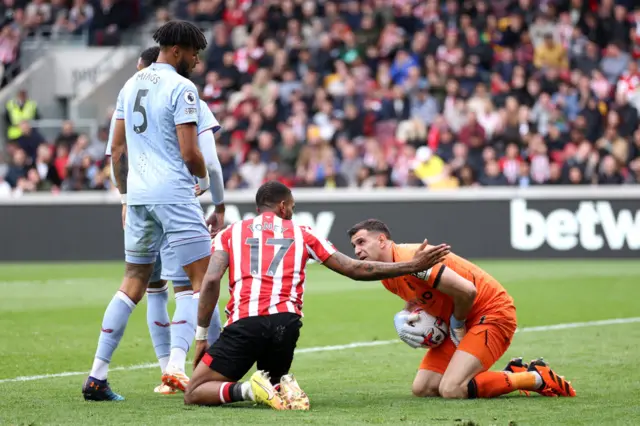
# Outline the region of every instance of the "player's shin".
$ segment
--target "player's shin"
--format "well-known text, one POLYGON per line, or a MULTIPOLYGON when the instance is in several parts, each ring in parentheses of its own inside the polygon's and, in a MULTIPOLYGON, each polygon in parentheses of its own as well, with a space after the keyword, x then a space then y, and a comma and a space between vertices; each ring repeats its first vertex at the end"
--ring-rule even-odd
POLYGON ((136 305, 124 292, 118 291, 109 304, 105 312, 102 323, 100 336, 96 353, 90 376, 99 380, 104 380, 107 378, 108 368, 113 353, 118 346, 122 337, 131 313, 136 305))
POLYGON ((530 372, 514 373, 510 373, 503 371, 498 372, 494 371, 487 371, 477 375, 469 382, 468 389, 468 396, 470 399, 477 398, 491 398, 510 393, 516 390, 525 390, 532 391, 537 389, 542 385, 542 380, 539 374, 530 372))
MULTIPOLYGON (((171 349, 168 370, 183 372, 185 371, 186 356, 193 341, 195 335, 196 321, 196 310, 192 290, 176 292, 176 307, 171 325, 171 349)), ((174 287, 180 287, 184 285, 179 282, 174 282, 174 287)))
POLYGON ((170 320, 167 308, 169 295, 167 284, 165 282, 164 286, 157 288, 150 287, 147 291, 147 322, 155 353, 160 364, 163 374, 166 369, 169 359, 171 344, 171 337, 170 320))

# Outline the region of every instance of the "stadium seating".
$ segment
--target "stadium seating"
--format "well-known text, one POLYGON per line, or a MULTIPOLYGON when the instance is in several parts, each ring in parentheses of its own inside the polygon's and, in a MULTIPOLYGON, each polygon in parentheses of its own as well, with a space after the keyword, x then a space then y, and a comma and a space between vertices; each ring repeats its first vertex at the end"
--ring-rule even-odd
MULTIPOLYGON (((377 0, 322 2, 303 0, 206 0, 192 1, 178 0, 169 7, 156 9, 154 27, 172 18, 188 19, 213 29, 209 47, 191 78, 224 128, 216 137, 227 189, 258 187, 265 179, 278 179, 294 187, 424 187, 433 190, 470 186, 519 186, 567 184, 615 185, 640 182, 640 9, 632 1, 596 2, 505 0, 467 2, 424 0, 377 0)), ((56 140, 45 141, 36 129, 26 129, 28 137, 8 142, 4 180, 0 178, 0 193, 43 191, 111 190, 108 167, 102 155, 108 131, 102 127, 97 135, 77 135, 69 122, 56 140)), ((100 15, 98 6, 77 0, 68 12, 57 3, 32 3, 24 9, 25 19, 38 8, 49 8, 49 22, 70 29, 81 8, 86 16, 93 9, 92 42, 117 43, 118 28, 125 28, 130 21, 100 15)), ((15 59, 18 13, 16 9, 0 34, 0 58, 5 65, 15 59)))

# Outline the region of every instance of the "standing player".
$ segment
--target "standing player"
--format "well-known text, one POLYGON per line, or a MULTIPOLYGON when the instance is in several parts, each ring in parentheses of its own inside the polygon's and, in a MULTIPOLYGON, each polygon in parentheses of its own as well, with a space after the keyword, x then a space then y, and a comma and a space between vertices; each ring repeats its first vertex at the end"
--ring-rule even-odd
MULTIPOLYGON (((557 375, 540 359, 532 361, 529 366, 520 359, 513 359, 503 372, 487 371, 505 352, 509 347, 516 329, 516 315, 513 300, 499 282, 479 267, 452 253, 445 257, 443 262, 415 274, 381 281, 386 288, 407 302, 405 310, 398 313, 394 320, 400 338, 415 349, 424 341, 406 321, 412 310, 418 307, 430 314, 447 320, 451 337, 439 346, 427 351, 413 384, 412 390, 415 396, 439 396, 445 398, 490 398, 509 393, 515 390, 534 391, 545 396, 575 396, 575 392, 568 381, 557 375)), ((418 245, 395 245, 386 224, 378 220, 370 219, 357 224, 348 231, 356 255, 360 260, 380 261, 389 263, 401 262, 413 257, 418 245)))
POLYGON ((393 264, 354 260, 337 251, 332 244, 307 227, 297 226, 291 221, 295 203, 290 190, 282 183, 271 181, 261 186, 256 193, 257 217, 234 223, 215 237, 213 253, 203 285, 199 304, 193 377, 185 393, 185 404, 217 405, 250 399, 268 405, 275 409, 308 409, 309 401, 289 372, 300 331, 307 260, 314 258, 332 270, 356 280, 376 280, 420 271, 434 266, 449 251, 446 245, 417 250, 415 257, 407 262, 393 264), (220 337, 206 352, 206 336, 212 312, 218 301, 221 280, 228 266, 230 299, 227 305, 228 320, 220 337), (257 361, 258 370, 251 378, 251 382, 237 383, 257 361), (280 392, 273 386, 279 383, 280 392))
MULTIPOLYGON (((191 284, 172 251, 165 237, 147 290, 148 297, 147 310, 147 321, 154 348, 163 374, 165 373, 171 357, 173 365, 172 369, 184 372, 186 355, 195 334, 195 324, 197 309, 197 299, 193 299, 193 293, 191 284), (172 281, 176 300, 176 308, 173 319, 169 320, 167 279, 172 281)), ((208 169, 212 171, 211 193, 215 208, 214 217, 216 221, 224 222, 224 189, 221 166, 216 153, 214 133, 219 130, 220 126, 205 102, 200 99, 200 107, 198 127, 198 143, 208 169)), ((151 47, 142 52, 138 60, 137 68, 138 72, 156 62, 160 51, 160 47, 151 47)), ((216 307, 209 330, 208 343, 212 344, 219 337, 221 326, 219 313, 216 307)), ((177 393, 174 388, 161 384, 153 390, 158 393, 165 394, 177 393)), ((109 139, 106 149, 106 156, 111 156, 111 143, 115 120, 115 113, 112 118, 109 139)), ((123 202, 123 218, 126 217, 126 203, 123 202)), ((188 377, 184 374, 184 387, 188 381, 188 377)), ((112 172, 112 182, 116 183, 112 172)))
MULTIPOLYGON (((153 37, 161 49, 157 62, 138 72, 125 84, 118 97, 112 143, 112 163, 118 188, 127 203, 125 225, 125 274, 121 287, 107 308, 103 320, 99 342, 91 372, 82 389, 85 400, 124 400, 111 390, 107 381, 108 367, 112 356, 122 337, 131 312, 144 295, 164 236, 188 276, 195 294, 199 292, 208 261, 211 241, 204 219, 204 214, 194 193, 193 176, 198 176, 201 188, 209 188, 209 178, 205 163, 198 147, 197 131, 199 106, 197 90, 187 77, 198 61, 198 52, 206 47, 206 39, 200 30, 192 24, 184 21, 170 21, 157 30, 153 37)), ((167 370, 165 375, 177 375, 181 372, 167 370)))

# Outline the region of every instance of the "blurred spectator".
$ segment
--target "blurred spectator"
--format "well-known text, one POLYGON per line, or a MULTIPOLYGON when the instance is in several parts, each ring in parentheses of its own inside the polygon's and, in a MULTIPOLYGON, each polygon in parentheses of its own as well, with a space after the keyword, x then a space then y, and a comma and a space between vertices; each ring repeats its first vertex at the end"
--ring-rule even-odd
POLYGON ((495 159, 492 159, 486 162, 484 173, 481 177, 479 181, 481 185, 486 186, 507 185, 508 181, 502 173, 499 165, 495 159))
POLYGON ((93 44, 105 46, 111 46, 118 45, 121 40, 121 32, 129 27, 135 18, 133 11, 133 2, 128 0, 100 0, 97 4, 90 22, 91 38, 93 44))
POLYGON ((262 184, 267 171, 267 164, 262 162, 261 163, 260 152, 256 150, 249 151, 247 162, 242 165, 239 169, 239 175, 248 184, 249 188, 256 189, 262 184))
POLYGON ((21 136, 14 141, 20 148, 24 150, 26 154, 29 159, 34 159, 38 148, 41 144, 45 143, 45 139, 43 137, 38 131, 37 129, 32 128, 28 121, 24 121, 19 125, 21 136))
POLYGON ((539 44, 535 47, 534 60, 534 65, 538 68, 543 68, 547 67, 564 69, 568 67, 568 56, 565 48, 560 44, 555 41, 553 33, 545 33, 543 37, 543 42, 539 44))
POLYGON ((622 52, 619 45, 615 43, 610 43, 607 48, 605 55, 601 62, 601 67, 605 77, 606 77, 610 84, 615 84, 618 80, 618 79, 628 67, 630 59, 629 53, 622 52))
POLYGON ((27 157, 25 153, 21 148, 15 151, 13 157, 12 162, 4 179, 10 186, 15 188, 17 185, 19 180, 25 178, 27 174, 27 157))
POLYGON ((427 186, 438 182, 444 178, 444 164, 443 160, 433 153, 429 147, 423 146, 416 151, 416 155, 412 167, 416 177, 422 181, 427 186))
POLYGON ((34 168, 38 174, 40 180, 47 183, 49 188, 61 186, 62 180, 58 173, 58 172, 52 161, 52 147, 47 145, 40 145, 38 148, 37 155, 34 162, 34 168))
MULTIPOLYGON (((5 120, 7 128, 7 137, 10 141, 18 139, 23 134, 20 126, 22 122, 40 119, 36 102, 28 98, 27 90, 20 90, 17 94, 16 98, 9 100, 5 106, 5 120)), ((1 41, 0 43, 0 54, 1 52, 1 41)))
POLYGON ((66 146, 69 149, 76 141, 79 135, 75 132, 73 124, 71 121, 65 121, 62 126, 61 130, 55 141, 56 147, 62 145, 66 146))
POLYGON ((79 34, 88 29, 94 16, 94 7, 85 0, 73 0, 73 5, 65 15, 59 21, 60 31, 66 31, 73 34, 79 34))
POLYGON ((336 171, 335 167, 331 163, 325 167, 324 174, 324 178, 322 181, 318 181, 318 186, 323 187, 328 189, 339 188, 343 188, 348 186, 348 183, 344 176, 336 171))
MULTIPOLYGON (((9 25, 4 25, 0 31, 0 81, 2 81, 2 86, 5 86, 7 79, 15 76, 19 70, 15 65, 18 58, 20 39, 20 34, 18 30, 9 25), (10 68, 15 66, 14 70, 10 68)), ((12 14, 10 19, 14 19, 12 14)))

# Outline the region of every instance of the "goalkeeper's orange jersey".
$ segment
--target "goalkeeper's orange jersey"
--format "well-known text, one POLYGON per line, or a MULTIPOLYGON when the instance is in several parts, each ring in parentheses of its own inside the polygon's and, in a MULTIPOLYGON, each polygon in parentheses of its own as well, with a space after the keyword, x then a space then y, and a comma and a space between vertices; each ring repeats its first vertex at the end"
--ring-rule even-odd
MULTIPOLYGON (((445 257, 444 261, 424 272, 383 280, 382 282, 387 289, 408 302, 416 304, 425 311, 433 316, 440 317, 448 323, 453 311, 453 298, 437 290, 444 268, 448 268, 473 283, 477 291, 476 298, 471 311, 467 317, 466 323, 468 327, 478 324, 502 323, 506 317, 515 317, 515 309, 513 300, 500 283, 490 275, 479 267, 461 257, 451 253, 445 257)), ((393 243, 393 261, 398 262, 411 260, 419 246, 418 244, 397 244, 393 243)))

